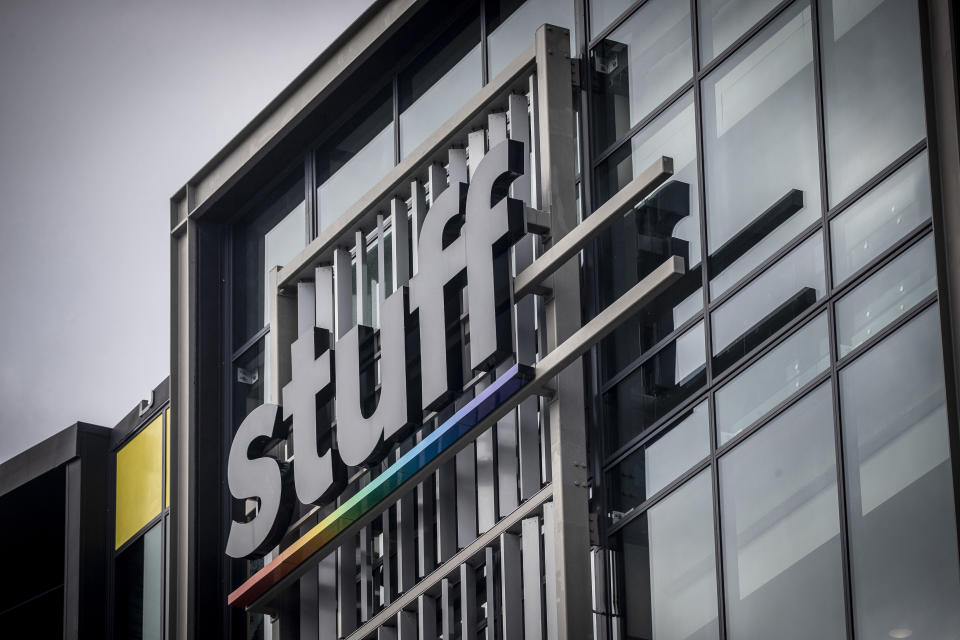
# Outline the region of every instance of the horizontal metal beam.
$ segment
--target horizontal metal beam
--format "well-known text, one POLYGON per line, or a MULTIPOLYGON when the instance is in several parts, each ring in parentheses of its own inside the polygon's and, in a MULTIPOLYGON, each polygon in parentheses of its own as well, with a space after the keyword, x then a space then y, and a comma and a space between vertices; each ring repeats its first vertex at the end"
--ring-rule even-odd
POLYGON ((467 137, 469 130, 486 125, 488 111, 498 106, 506 107, 510 91, 528 86, 526 77, 534 68, 535 52, 532 44, 491 81, 409 155, 397 165, 379 182, 358 200, 282 269, 280 273, 280 288, 292 287, 298 280, 311 278, 313 267, 330 261, 333 249, 360 226, 368 222, 372 226, 373 217, 377 211, 390 211, 390 200, 407 189, 411 180, 420 177, 425 178, 427 166, 432 162, 447 163, 448 147, 467 137))
POLYGON ((514 365, 506 375, 502 376, 365 487, 230 594, 227 603, 254 611, 269 611, 271 603, 277 595, 315 564, 379 515, 381 506, 390 504, 414 487, 530 396, 548 387, 557 375, 620 324, 684 274, 685 268, 683 258, 672 256, 537 363, 535 369, 514 365))
POLYGON ((390 620, 396 613, 410 605, 421 595, 427 592, 443 578, 451 574, 460 565, 471 560, 489 546, 494 544, 501 534, 513 530, 520 525, 521 521, 538 513, 544 503, 552 498, 552 487, 548 484, 487 532, 479 536, 470 544, 438 567, 409 590, 397 598, 344 640, 358 640, 366 637, 380 625, 390 620))
POLYGON ((515 280, 515 295, 517 299, 529 294, 546 292, 546 279, 568 260, 578 253, 591 240, 625 214, 639 202, 651 194, 673 175, 673 160, 668 157, 661 157, 626 186, 569 232, 554 243, 528 267, 518 274, 515 280))

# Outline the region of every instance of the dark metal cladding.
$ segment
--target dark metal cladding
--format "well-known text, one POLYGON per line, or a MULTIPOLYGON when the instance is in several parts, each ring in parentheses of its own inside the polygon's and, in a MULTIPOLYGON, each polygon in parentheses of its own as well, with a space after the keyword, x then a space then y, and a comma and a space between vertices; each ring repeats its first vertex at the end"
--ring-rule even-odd
POLYGON ((296 460, 293 465, 297 498, 304 504, 322 504, 340 492, 345 482, 345 470, 338 456, 328 444, 322 452, 318 446, 318 409, 331 400, 334 393, 334 353, 329 349, 330 335, 328 331, 315 327, 301 334, 291 346, 291 381, 282 388, 283 420, 293 420, 293 436, 296 449, 296 460))
POLYGON ((362 405, 360 377, 361 349, 363 344, 372 344, 374 329, 361 325, 353 328, 337 342, 336 375, 339 384, 335 400, 338 450, 342 461, 351 467, 375 462, 384 452, 385 445, 417 421, 419 410, 411 396, 407 380, 406 361, 407 357, 405 336, 411 328, 407 287, 401 287, 385 300, 381 308, 380 349, 380 394, 374 410, 365 416, 362 405))
POLYGON ((487 371, 512 353, 512 334, 511 330, 509 248, 524 236, 523 201, 508 196, 510 184, 524 173, 524 144, 518 141, 506 139, 491 149, 479 163, 474 173, 467 198, 464 234, 468 239, 466 246, 467 272, 467 291, 470 319, 470 348, 471 368, 475 371, 487 371))
POLYGON ((460 234, 465 214, 467 195, 467 185, 457 181, 439 195, 425 218, 418 242, 418 274, 411 280, 410 293, 411 310, 417 310, 419 317, 421 357, 422 400, 424 408, 439 409, 462 385, 461 369, 448 361, 448 346, 446 338, 446 324, 448 307, 455 308, 454 296, 458 296, 466 270, 465 238, 460 234))
POLYGON ((279 543, 290 522, 294 502, 292 498, 293 484, 292 474, 288 465, 264 454, 267 447, 274 441, 286 436, 286 428, 282 420, 280 407, 274 404, 264 404, 252 410, 239 427, 229 454, 227 473, 228 485, 232 496, 240 501, 250 498, 259 499, 259 508, 254 518, 248 522, 232 521, 225 551, 230 556, 235 558, 263 556, 279 543))

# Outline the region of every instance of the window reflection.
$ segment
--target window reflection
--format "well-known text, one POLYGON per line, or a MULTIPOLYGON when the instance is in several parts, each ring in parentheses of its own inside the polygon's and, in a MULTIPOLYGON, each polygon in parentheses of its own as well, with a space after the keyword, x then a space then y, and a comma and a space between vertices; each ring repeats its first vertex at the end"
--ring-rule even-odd
POLYGON ((831 205, 836 204, 924 137, 925 128, 918 6, 913 0, 824 0, 820 9, 823 73, 823 85, 829 194, 831 205))
POLYGON ((337 139, 324 144, 317 152, 317 185, 318 231, 324 230, 371 188, 394 166, 394 140, 392 88, 388 87, 374 98, 355 123, 339 128, 337 139))
POLYGON ((825 294, 825 282, 822 234, 818 232, 793 250, 713 312, 712 323, 715 374, 722 372, 778 331, 811 306, 825 294))
POLYGON ((603 396, 604 423, 607 427, 607 444, 611 452, 648 428, 655 422, 695 393, 705 382, 704 326, 702 322, 659 351, 603 396))
POLYGON ((598 196, 605 201, 663 155, 674 160, 674 174, 672 179, 611 227, 598 241, 598 281, 601 308, 606 307, 672 255, 683 257, 689 273, 641 311, 623 323, 602 344, 604 377, 610 377, 638 357, 640 353, 667 336, 702 309, 701 276, 699 267, 701 253, 697 177, 695 119, 692 93, 679 100, 623 147, 623 154, 618 153, 597 168, 598 196))
POLYGON ((654 638, 661 640, 709 639, 718 637, 716 570, 713 536, 712 495, 709 471, 696 476, 668 498, 658 503, 624 528, 617 538, 623 569, 621 576, 625 618, 623 638, 654 638))
POLYGON ((788 640, 845 639, 838 496, 830 383, 823 385, 754 434, 719 461, 724 570, 728 633, 731 638, 774 638, 788 640))
POLYGON ((701 64, 706 64, 732 44, 751 27, 778 4, 778 0, 698 0, 698 9, 700 22, 701 64))
POLYGON ((265 392, 267 388, 265 361, 265 338, 262 338, 234 362, 233 369, 233 425, 235 430, 250 412, 265 402, 265 392))
POLYGON ((472 9, 466 19, 460 21, 443 37, 432 43, 421 56, 398 76, 399 106, 401 112, 399 117, 401 158, 408 155, 482 87, 479 13, 472 9))
POLYGON ((589 3, 591 38, 595 37, 607 27, 619 16, 632 5, 635 3, 634 0, 590 0, 589 3))
POLYGON ((820 216, 819 174, 813 79, 811 20, 810 7, 802 2, 783 13, 741 50, 712 73, 703 85, 708 248, 710 256, 711 296, 715 298, 820 216))
POLYGON ((591 54, 591 68, 595 148, 599 151, 606 149, 689 79, 693 72, 689 4, 672 0, 653 0, 646 3, 627 20, 594 48, 591 54))
POLYGON ((931 208, 928 159, 925 152, 912 160, 830 222, 834 283, 838 285, 923 222, 930 218, 931 208))
POLYGON ((161 525, 155 525, 125 549, 116 558, 114 591, 116 598, 114 609, 114 635, 118 637, 140 640, 162 640, 162 613, 161 608, 162 568, 161 525))
POLYGON ((609 516, 614 523, 662 489, 709 454, 709 428, 706 401, 691 410, 675 424, 671 426, 617 465, 608 475, 607 486, 609 516))
POLYGON ((841 357, 875 335, 886 326, 911 309, 927 296, 936 291, 933 237, 929 235, 859 285, 836 304, 838 350, 841 357))
POLYGON ((234 233, 233 254, 234 289, 233 294, 234 315, 233 320, 234 346, 239 347, 267 324, 269 317, 269 301, 268 292, 269 272, 273 267, 284 265, 306 246, 306 228, 303 172, 300 171, 264 197, 255 205, 245 221, 236 226, 234 233))
POLYGON ((778 404, 785 400, 827 368, 829 364, 828 334, 826 314, 821 314, 751 365, 716 393, 716 412, 718 444, 722 444, 753 423, 778 404))
POLYGON ((501 71, 517 56, 533 44, 535 31, 543 24, 549 24, 570 29, 570 51, 576 56, 574 21, 574 6, 572 0, 487 0, 485 11, 487 30, 488 77, 492 80, 501 71))
POLYGON ((855 621, 858 634, 864 637, 891 637, 891 630, 905 629, 915 638, 956 637, 960 632, 960 582, 946 412, 938 312, 936 304, 841 371, 840 380, 842 425, 845 445, 847 494, 855 621))

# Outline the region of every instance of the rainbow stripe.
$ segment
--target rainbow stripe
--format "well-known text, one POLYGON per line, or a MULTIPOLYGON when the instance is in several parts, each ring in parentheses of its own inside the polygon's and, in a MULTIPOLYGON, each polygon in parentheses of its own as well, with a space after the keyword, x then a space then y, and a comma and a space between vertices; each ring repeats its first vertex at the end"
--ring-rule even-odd
POLYGON ((529 383, 533 376, 533 368, 517 364, 512 367, 447 420, 368 484, 252 576, 228 596, 228 604, 232 606, 248 606, 289 575, 298 567, 321 551, 337 536, 370 511, 397 498, 395 494, 404 484, 441 455, 496 409, 529 383))

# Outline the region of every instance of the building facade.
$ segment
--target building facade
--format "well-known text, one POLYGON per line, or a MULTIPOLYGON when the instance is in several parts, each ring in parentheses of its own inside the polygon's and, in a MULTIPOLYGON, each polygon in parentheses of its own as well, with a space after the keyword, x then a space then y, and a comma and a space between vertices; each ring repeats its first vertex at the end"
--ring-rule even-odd
POLYGON ((948 0, 481 0, 379 0, 171 200, 172 324, 168 474, 160 510, 129 526, 114 562, 135 546, 143 568, 153 525, 162 537, 161 636, 182 638, 646 638, 951 638, 960 635, 958 344, 960 222, 956 10, 948 0))

